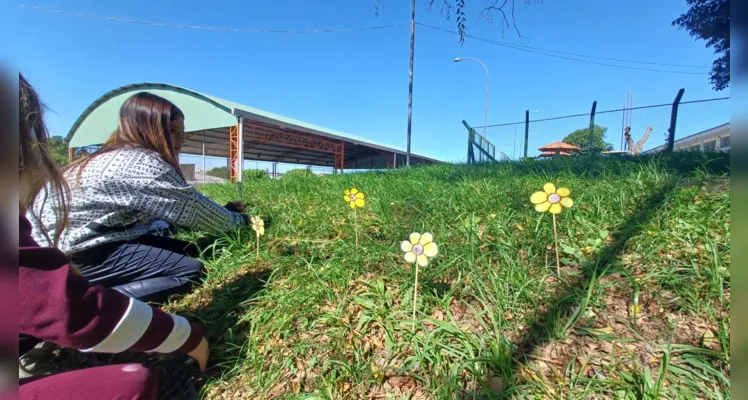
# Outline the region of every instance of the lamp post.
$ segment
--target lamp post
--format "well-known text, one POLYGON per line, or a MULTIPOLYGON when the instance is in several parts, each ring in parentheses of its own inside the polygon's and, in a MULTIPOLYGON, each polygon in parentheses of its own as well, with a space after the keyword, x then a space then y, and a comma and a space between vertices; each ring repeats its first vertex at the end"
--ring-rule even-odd
POLYGON ((486 66, 480 61, 476 59, 472 58, 462 57, 454 58, 454 62, 460 62, 464 60, 467 61, 472 61, 476 62, 481 65, 484 69, 486 73, 486 80, 487 78, 486 87, 486 98, 485 102, 484 123, 484 137, 487 141, 487 126, 489 102, 490 80, 489 72, 486 66))
MULTIPOLYGON (((515 159, 516 159, 515 153, 516 151, 516 142, 517 126, 522 120, 521 118, 514 127, 514 136, 513 149, 513 153, 512 158, 515 159)), ((535 110, 531 111, 528 112, 532 113, 537 113, 538 111, 539 110, 535 110)))

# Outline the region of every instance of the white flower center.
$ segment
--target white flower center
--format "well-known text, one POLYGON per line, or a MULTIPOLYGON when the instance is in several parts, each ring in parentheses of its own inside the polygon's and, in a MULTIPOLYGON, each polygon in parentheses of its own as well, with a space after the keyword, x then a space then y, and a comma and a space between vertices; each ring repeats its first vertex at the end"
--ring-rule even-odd
POLYGON ((555 194, 550 194, 548 197, 548 201, 551 203, 556 203, 560 202, 561 198, 559 195, 554 193, 555 194))
POLYGON ((412 247, 414 248, 412 250, 414 254, 419 255, 423 254, 424 250, 423 246, 419 244, 416 245, 412 247))
POLYGON ((356 199, 356 195, 352 194, 350 196, 350 200, 351 202, 355 202, 357 198, 356 199))

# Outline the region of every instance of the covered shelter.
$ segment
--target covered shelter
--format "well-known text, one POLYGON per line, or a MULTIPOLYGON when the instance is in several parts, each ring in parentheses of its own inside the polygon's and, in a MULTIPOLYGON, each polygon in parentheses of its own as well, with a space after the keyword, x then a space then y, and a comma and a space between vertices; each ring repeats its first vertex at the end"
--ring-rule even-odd
POLYGON ((580 148, 576 146, 567 143, 561 142, 555 142, 543 146, 537 149, 541 152, 541 157, 550 156, 570 156, 572 153, 580 150, 580 148))
POLYGON ((551 151, 545 151, 540 153, 539 157, 551 157, 559 155, 562 156, 570 156, 571 154, 570 152, 564 151, 553 152, 551 151))
MULTIPOLYGON (((181 151, 182 154, 222 157, 227 157, 229 161, 229 178, 234 181, 241 181, 243 160, 250 160, 332 167, 336 173, 349 169, 382 169, 406 166, 406 151, 352 135, 321 127, 187 89, 166 84, 154 83, 143 83, 124 86, 106 93, 85 109, 72 126, 66 138, 69 146, 69 157, 73 157, 77 149, 102 145, 116 128, 119 110, 126 99, 138 92, 148 92, 167 99, 179 107, 185 114, 185 125, 186 141, 181 151)), ((437 159, 411 153, 410 165, 440 163, 437 159)))

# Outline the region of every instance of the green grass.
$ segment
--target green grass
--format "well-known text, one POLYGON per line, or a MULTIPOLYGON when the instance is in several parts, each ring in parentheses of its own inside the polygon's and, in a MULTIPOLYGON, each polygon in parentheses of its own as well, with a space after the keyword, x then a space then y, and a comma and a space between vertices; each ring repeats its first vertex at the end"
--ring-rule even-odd
MULTIPOLYGON (((730 259, 729 156, 682 154, 666 158, 646 157, 637 160, 577 159, 480 166, 441 165, 385 172, 322 177, 300 175, 245 182, 243 199, 249 204, 248 213, 271 219, 261 243, 260 260, 255 259, 253 232, 244 230, 219 240, 221 251, 205 259, 210 275, 197 291, 172 303, 169 309, 197 317, 205 324, 212 347, 212 364, 204 391, 206 398, 320 399, 397 398, 469 399, 500 398, 631 399, 730 398, 730 259), (535 212, 528 198, 548 181, 571 188, 575 206, 558 216, 563 273, 556 277, 551 217, 535 212), (414 270, 405 264, 398 244, 413 231, 434 233, 441 254, 420 272, 417 321, 412 320, 414 270), (358 213, 361 246, 355 249, 352 212, 343 199, 343 190, 354 186, 367 194, 367 206, 358 213), (708 330, 714 339, 702 340, 708 330)), ((200 190, 222 203, 239 197, 234 185, 209 185, 200 190)))

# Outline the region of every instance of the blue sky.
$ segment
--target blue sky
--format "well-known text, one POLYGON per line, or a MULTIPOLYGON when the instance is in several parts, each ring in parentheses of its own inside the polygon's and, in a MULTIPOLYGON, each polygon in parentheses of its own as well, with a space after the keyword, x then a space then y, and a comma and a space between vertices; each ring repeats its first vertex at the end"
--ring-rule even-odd
MULTIPOLYGON (((5 2, 0 13, 0 35, 19 39, 0 44, 14 65, 37 87, 51 111, 47 121, 53 134, 65 135, 81 111, 102 94, 121 85, 148 81, 174 84, 308 122, 405 148, 409 38, 409 26, 362 32, 305 34, 237 33, 170 28, 75 17, 21 8, 15 3, 5 2)), ((476 126, 483 124, 485 75, 479 64, 451 61, 458 56, 479 58, 491 72, 490 124, 520 120, 526 109, 537 110, 534 119, 588 112, 593 99, 598 101, 598 111, 622 107, 628 89, 634 93, 634 106, 671 102, 679 88, 687 89, 683 101, 728 96, 730 91, 713 92, 706 75, 671 74, 613 68, 544 56, 468 39, 464 45, 459 44, 457 36, 417 26, 413 116, 413 151, 448 160, 465 159, 466 132, 460 121, 464 119, 476 126)), ((526 6, 519 0, 515 16, 526 46, 604 57, 666 63, 708 66, 702 69, 629 64, 638 67, 707 73, 714 57, 710 48, 669 24, 687 8, 684 0, 610 2, 569 0, 526 6)), ((409 23, 409 1, 381 0, 379 16, 375 16, 375 0, 330 0, 314 2, 283 0, 256 2, 228 1, 151 1, 105 2, 86 0, 71 2, 40 0, 25 4, 68 11, 152 21, 225 27, 282 29, 353 28, 409 23)), ((499 22, 489 23, 478 18, 482 1, 468 0, 468 34, 519 44, 521 40, 511 30, 502 34, 499 22)), ((417 0, 417 21, 454 31, 454 20, 446 20, 437 9, 429 10, 424 0, 417 0)), ((488 136, 508 155, 513 149, 513 130, 489 130, 488 136)), ((620 136, 620 116, 605 123, 620 136)))

